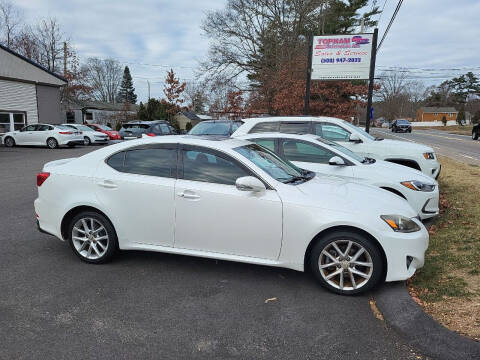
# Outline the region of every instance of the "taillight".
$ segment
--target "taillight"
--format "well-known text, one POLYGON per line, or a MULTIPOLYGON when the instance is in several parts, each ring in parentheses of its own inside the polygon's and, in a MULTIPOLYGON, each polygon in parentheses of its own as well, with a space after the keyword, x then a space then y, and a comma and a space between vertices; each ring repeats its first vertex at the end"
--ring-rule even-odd
POLYGON ((145 135, 152 137, 157 136, 153 133, 148 133, 145 135))
POLYGON ((72 132, 68 131, 60 131, 59 134, 65 135, 69 135, 74 134, 72 132))
POLYGON ((48 172, 41 172, 37 174, 37 186, 40 187, 50 175, 50 173, 48 172))

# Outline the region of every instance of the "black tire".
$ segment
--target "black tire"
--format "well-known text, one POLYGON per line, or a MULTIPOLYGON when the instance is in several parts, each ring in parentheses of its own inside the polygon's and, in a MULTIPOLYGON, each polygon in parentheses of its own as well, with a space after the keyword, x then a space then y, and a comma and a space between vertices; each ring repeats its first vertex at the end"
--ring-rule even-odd
POLYGON ((83 261, 88 263, 97 264, 105 263, 111 260, 118 249, 118 239, 114 228, 110 221, 102 214, 92 211, 83 211, 73 217, 69 225, 67 234, 69 243, 74 253, 83 261), (100 237, 107 235, 108 237, 107 241, 102 240, 102 243, 105 247, 103 255, 96 258, 87 258, 88 251, 94 252, 92 244, 99 249, 101 248, 98 245, 99 241, 92 241, 86 240, 87 245, 83 251, 79 251, 78 246, 84 243, 79 241, 75 242, 73 238, 74 226, 83 219, 85 219, 86 223, 90 224, 89 219, 94 219, 95 222, 101 224, 105 230, 98 233, 100 237))
POLYGON ((77 145, 75 144, 68 144, 69 149, 70 148, 73 148, 77 145))
POLYGON ((474 140, 478 140, 479 135, 478 132, 479 131, 474 131, 476 130, 472 131, 472 139, 474 140))
POLYGON ((84 139, 84 145, 87 146, 91 145, 91 141, 89 137, 85 136, 84 139))
POLYGON ((46 144, 47 142, 47 147, 51 149, 59 148, 58 147, 58 143, 56 139, 54 138, 48 138, 46 144))
POLYGON ((15 144, 15 140, 13 138, 9 136, 10 137, 5 138, 4 141, 4 145, 7 147, 13 147, 17 144, 15 144))
POLYGON ((376 245, 370 238, 354 232, 344 231, 340 231, 330 233, 319 239, 314 245, 310 254, 309 263, 310 269, 321 285, 330 291, 342 295, 353 295, 363 293, 371 289, 379 283, 383 278, 384 270, 383 255, 376 245), (328 266, 329 262, 324 263, 322 259, 332 259, 322 253, 324 250, 341 261, 336 264, 331 261, 332 265, 321 270, 319 261, 328 266), (366 251, 356 259, 363 263, 372 265, 372 268, 350 263, 361 246, 366 251), (339 250, 345 251, 350 241, 352 244, 349 252, 344 258, 334 250, 332 255, 332 242, 338 244, 339 250), (368 279, 353 274, 354 280, 352 283, 349 273, 353 270, 359 271, 370 276, 368 279), (338 276, 334 276, 329 283, 326 278, 333 273, 343 268, 343 272, 338 275, 339 279, 336 283, 335 279, 338 276), (340 288, 341 284, 340 276, 344 277, 344 289, 340 288), (355 280, 355 276, 361 280, 355 280), (356 286, 353 286, 354 281, 356 286))
POLYGON ((408 132, 411 133, 412 131, 412 129, 409 129, 408 132))

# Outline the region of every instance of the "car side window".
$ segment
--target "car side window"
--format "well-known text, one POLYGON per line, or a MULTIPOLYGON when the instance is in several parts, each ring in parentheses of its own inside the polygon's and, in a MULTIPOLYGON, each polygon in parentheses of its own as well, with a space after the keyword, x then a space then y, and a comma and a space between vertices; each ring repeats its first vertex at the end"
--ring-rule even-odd
POLYGON ((183 179, 188 180, 221 184, 230 185, 235 185, 236 180, 241 177, 250 175, 247 170, 242 167, 238 162, 226 155, 221 155, 214 151, 207 149, 187 149, 182 149, 183 167, 183 179))
POLYGON ((310 127, 311 123, 309 122, 282 122, 280 125, 280 132, 284 133, 299 134, 309 134, 310 132, 310 127))
POLYGON ((36 131, 37 125, 30 125, 26 127, 21 131, 36 131))
POLYGON ((275 152, 275 139, 262 139, 258 138, 256 139, 250 139, 249 141, 255 142, 255 143, 268 149, 272 151, 273 152, 275 152))
POLYGON ((290 161, 306 162, 323 164, 327 164, 332 157, 337 155, 335 153, 329 150, 317 145, 301 141, 289 139, 282 140, 283 153, 286 159, 290 161))
POLYGON ((170 130, 168 126, 165 124, 159 124, 160 127, 163 134, 167 135, 170 134, 170 130))
POLYGON ((161 129, 159 124, 155 125, 152 128, 152 132, 157 135, 161 135, 162 133, 161 129))
POLYGON ((50 126, 46 125, 40 125, 37 127, 37 131, 46 131, 50 130, 50 126))
POLYGON ((149 147, 145 148, 136 148, 132 149, 112 155, 107 161, 107 164, 118 171, 134 174, 172 178, 176 178, 176 161, 177 151, 173 148, 166 148, 149 147))
POLYGON ((255 133, 274 132, 278 132, 279 130, 279 122, 262 122, 257 124, 248 132, 251 133, 255 133))
POLYGON ((333 141, 349 141, 349 136, 350 138, 351 133, 343 128, 337 125, 328 123, 315 123, 314 130, 315 134, 325 139, 333 141))

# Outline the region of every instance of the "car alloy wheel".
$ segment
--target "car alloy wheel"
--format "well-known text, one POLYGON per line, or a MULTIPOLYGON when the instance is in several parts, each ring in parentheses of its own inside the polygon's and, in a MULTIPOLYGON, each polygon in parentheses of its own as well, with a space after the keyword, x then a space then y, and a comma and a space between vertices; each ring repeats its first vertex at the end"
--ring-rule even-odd
POLYGON ((8 147, 13 147, 15 144, 15 142, 13 138, 9 137, 7 137, 4 142, 5 146, 8 147))
POLYGON ((84 145, 88 146, 89 145, 91 144, 91 141, 89 137, 85 136, 84 139, 84 145))
POLYGON ((337 232, 332 232, 323 237, 316 242, 311 251, 309 260, 311 269, 313 273, 322 286, 333 292, 344 295, 351 295, 364 292, 375 286, 382 278, 384 265, 383 264, 382 254, 372 239, 359 233, 346 231, 339 231, 337 232))
POLYGON ((332 287, 347 291, 359 289, 367 284, 373 273, 373 264, 371 256, 366 249, 356 242, 349 240, 339 240, 329 243, 323 250, 319 258, 318 263, 320 273, 325 281, 332 287))
POLYGON ((54 149, 58 147, 58 143, 56 139, 52 138, 49 138, 47 141, 47 145, 50 149, 54 149))
POLYGON ((117 249, 117 239, 112 224, 103 216, 93 212, 85 212, 78 215, 73 218, 70 225, 69 238, 71 246, 74 251, 83 261, 91 263, 102 263, 108 261, 117 249))

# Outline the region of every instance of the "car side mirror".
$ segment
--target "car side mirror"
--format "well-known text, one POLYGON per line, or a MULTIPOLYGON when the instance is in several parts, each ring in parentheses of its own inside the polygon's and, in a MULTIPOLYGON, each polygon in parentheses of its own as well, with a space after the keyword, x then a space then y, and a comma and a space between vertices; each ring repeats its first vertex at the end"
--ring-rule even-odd
POLYGON ((267 190, 263 182, 261 182, 258 178, 251 176, 244 176, 246 177, 241 177, 237 179, 235 184, 237 189, 240 191, 263 192, 267 190))
POLYGON ((341 166, 345 165, 345 164, 344 160, 340 157, 339 156, 335 156, 329 159, 329 165, 341 166))
POLYGON ((362 141, 359 136, 359 135, 354 133, 350 135, 349 140, 351 142, 358 143, 362 143, 362 141))

